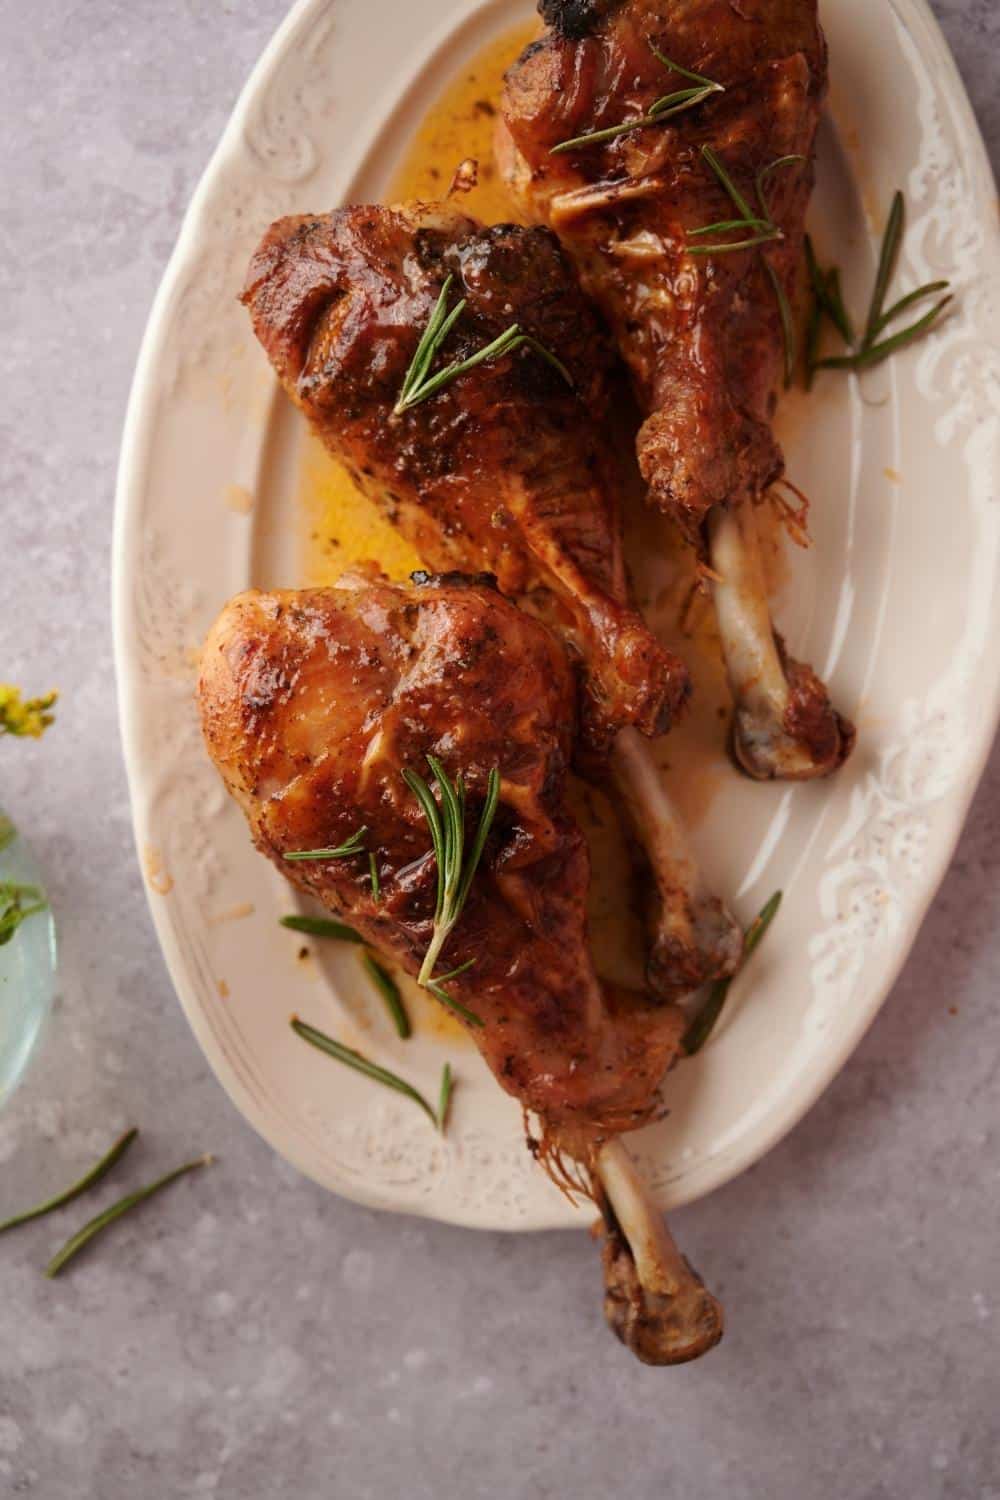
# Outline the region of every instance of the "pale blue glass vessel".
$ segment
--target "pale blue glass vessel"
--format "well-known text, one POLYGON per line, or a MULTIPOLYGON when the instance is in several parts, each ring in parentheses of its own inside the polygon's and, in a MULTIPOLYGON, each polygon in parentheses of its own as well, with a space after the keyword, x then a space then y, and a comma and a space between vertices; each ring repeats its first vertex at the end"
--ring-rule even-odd
POLYGON ((47 903, 39 869, 13 824, 0 812, 0 919, 14 897, 13 887, 23 888, 20 897, 24 909, 46 900, 45 908, 24 918, 7 942, 0 942, 0 1109, 6 1103, 26 1068, 43 1029, 54 996, 57 952, 54 920, 47 903))

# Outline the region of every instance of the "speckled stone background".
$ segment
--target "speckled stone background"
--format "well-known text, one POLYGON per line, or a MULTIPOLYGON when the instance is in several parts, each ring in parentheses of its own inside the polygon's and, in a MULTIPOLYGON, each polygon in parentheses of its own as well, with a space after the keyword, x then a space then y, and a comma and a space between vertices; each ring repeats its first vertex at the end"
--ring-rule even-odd
MULTIPOLYGON (((488 1236, 365 1211, 326 1195, 279 1161, 234 1112, 202 1059, 173 996, 153 935, 133 850, 116 721, 108 615, 109 547, 115 462, 132 368, 149 305, 188 199, 248 71, 284 11, 283 0, 7 0, 0 8, 0 77, 4 107, 0 368, 0 677, 64 689, 59 725, 44 744, 4 747, 2 797, 28 826, 51 877, 63 943, 62 998, 41 1059, 0 1122, 0 1215, 71 1179, 126 1122, 141 1121, 145 1139, 120 1174, 132 1186, 208 1147, 220 1164, 147 1209, 61 1282, 45 1282, 38 1267, 82 1216, 78 1207, 0 1240, 0 1493, 56 1500, 140 1500, 209 1495, 235 1500, 482 1497, 676 1500, 1000 1500, 1000 1173, 997 1090, 1000 1012, 1000 752, 989 767, 951 871, 896 990, 853 1060, 796 1132, 748 1175, 676 1218, 682 1241, 727 1302, 731 1327, 723 1346, 699 1366, 664 1373, 635 1366, 603 1329, 594 1251, 584 1235, 488 1236)), ((1000 156, 1000 9, 994 0, 936 0, 995 157, 1000 156)))

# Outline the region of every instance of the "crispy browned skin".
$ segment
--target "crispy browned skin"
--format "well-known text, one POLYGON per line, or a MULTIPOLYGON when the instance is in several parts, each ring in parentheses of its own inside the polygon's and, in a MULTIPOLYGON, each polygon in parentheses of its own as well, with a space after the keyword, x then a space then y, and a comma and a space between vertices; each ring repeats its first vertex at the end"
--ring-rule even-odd
MULTIPOLYGON (((771 272, 795 304, 806 209, 812 188, 814 139, 826 83, 826 48, 812 0, 545 0, 540 8, 552 28, 508 73, 497 146, 501 166, 527 214, 554 228, 612 329, 645 415, 636 449, 651 501, 673 518, 697 546, 707 548, 718 573, 711 513, 759 500, 785 467, 771 425, 785 356, 781 317, 771 272), (784 237, 762 248, 707 256, 691 256, 688 232, 735 216, 736 209, 701 154, 711 146, 753 211, 758 213, 757 176, 786 155, 806 158, 776 169, 765 181, 767 208, 784 237), (646 114, 656 99, 690 84, 656 57, 652 49, 725 87, 693 109, 611 141, 551 154, 559 142, 646 114)), ((754 642, 726 636, 733 595, 719 618, 736 705, 735 750, 742 767, 755 777, 811 778, 840 766, 853 744, 853 728, 836 714, 818 677, 778 649, 768 623, 754 642)), ((762 614, 751 596, 739 610, 743 625, 762 614)), ((712 235, 711 242, 747 237, 731 232, 712 235)))
POLYGON ((284 219, 271 226, 251 264, 244 294, 257 334, 287 390, 331 450, 436 570, 487 569, 496 576, 500 589, 540 614, 569 644, 581 665, 585 688, 584 727, 591 744, 603 745, 624 724, 652 733, 666 729, 686 700, 689 679, 681 663, 655 640, 630 603, 622 558, 617 473, 599 430, 608 394, 601 332, 554 237, 545 230, 503 225, 488 229, 445 205, 414 204, 399 208, 350 207, 324 215, 284 219), (438 365, 476 353, 515 322, 561 360, 573 376, 573 387, 529 348, 480 365, 427 401, 397 415, 392 408, 448 273, 454 277, 450 306, 464 296, 467 306, 440 355, 438 365))
POLYGON ((756 497, 781 473, 782 459, 770 427, 782 357, 782 336, 776 299, 758 251, 694 258, 687 254, 685 231, 734 217, 733 205, 700 156, 702 145, 711 145, 751 204, 756 174, 784 155, 802 154, 808 161, 776 171, 767 185, 770 210, 786 237, 765 254, 791 295, 801 254, 804 215, 812 187, 812 148, 825 81, 825 50, 813 0, 631 0, 616 5, 546 4, 542 11, 554 27, 508 74, 502 117, 524 170, 516 186, 533 215, 554 226, 577 263, 585 286, 608 317, 648 417, 638 440, 639 460, 654 497, 695 539, 711 506, 756 497), (667 70, 651 51, 650 41, 665 55, 725 86, 726 91, 669 121, 608 142, 553 156, 550 148, 563 140, 640 115, 659 97, 686 86, 688 80, 667 70))
POLYGON ((400 775, 405 766, 426 775, 428 752, 466 781, 474 827, 489 769, 498 765, 503 780, 498 813, 463 916, 444 949, 442 969, 476 959, 473 969, 449 982, 449 991, 485 1022, 470 1030, 500 1084, 543 1122, 545 1148, 589 1164, 602 1138, 646 1121, 655 1107, 657 1085, 679 1049, 681 1012, 601 986, 590 958, 585 910, 590 861, 583 836, 563 805, 563 786, 573 739, 575 690, 565 653, 548 631, 485 583, 453 577, 410 587, 354 573, 334 588, 242 594, 225 608, 205 644, 198 698, 208 750, 249 822, 256 844, 284 874, 415 975, 431 938, 436 872, 424 815, 400 775), (366 857, 292 864, 282 858, 289 851, 337 846, 363 825, 377 861, 382 900, 373 900, 366 857))

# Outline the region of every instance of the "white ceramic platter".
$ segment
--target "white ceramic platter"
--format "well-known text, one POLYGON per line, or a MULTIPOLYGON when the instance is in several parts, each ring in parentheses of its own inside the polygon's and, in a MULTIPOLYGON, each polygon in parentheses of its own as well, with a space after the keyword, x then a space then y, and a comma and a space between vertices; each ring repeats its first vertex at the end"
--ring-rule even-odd
MULTIPOLYGON (((323 1185, 363 1202, 478 1226, 526 1230, 580 1221, 524 1151, 519 1107, 494 1084, 475 1052, 427 1031, 403 1044, 391 1034, 357 970, 357 952, 327 945, 320 958, 298 959, 299 940, 276 924, 293 899, 278 875, 255 853, 202 748, 192 695, 197 647, 222 602, 246 585, 296 584, 300 576, 296 498, 302 427, 273 380, 236 297, 253 244, 275 216, 381 197, 415 124, 452 75, 493 36, 530 14, 514 0, 300 0, 259 63, 193 202, 150 320, 131 400, 121 466, 115 545, 115 631, 122 720, 138 843, 160 940, 186 1014, 209 1061, 238 1107, 271 1144, 323 1185), (304 1046, 288 1028, 294 1010, 434 1092, 443 1057, 453 1058, 460 1081, 448 1138, 436 1137, 417 1110, 304 1046)), ((831 681, 837 703, 859 721, 860 748, 839 779, 808 787, 756 786, 728 774, 697 833, 712 876, 747 918, 778 885, 788 893, 780 920, 732 995, 723 1024, 707 1049, 668 1079, 669 1118, 632 1139, 665 1208, 697 1198, 752 1163, 791 1127, 844 1063, 892 985, 947 865, 996 726, 1000 672, 998 441, 1000 434, 1000 270, 993 179, 958 75, 924 0, 825 0, 833 83, 812 220, 828 256, 842 263, 855 307, 870 286, 881 222, 895 187, 906 190, 910 217, 899 287, 946 275, 956 286, 955 310, 933 335, 860 385, 830 376, 785 434, 790 474, 813 496, 813 551, 793 561, 794 586, 776 601, 779 620, 793 646, 831 681)))

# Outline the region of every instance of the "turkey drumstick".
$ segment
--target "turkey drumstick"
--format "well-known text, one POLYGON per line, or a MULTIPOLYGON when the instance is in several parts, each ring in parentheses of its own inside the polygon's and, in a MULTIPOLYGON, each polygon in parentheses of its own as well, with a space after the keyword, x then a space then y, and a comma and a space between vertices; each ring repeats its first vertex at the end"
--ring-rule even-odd
POLYGON ((539 1124, 538 1154, 555 1180, 576 1185, 601 1204, 609 1227, 607 1306, 614 1331, 645 1361, 670 1364, 698 1356, 721 1337, 721 1310, 676 1252, 657 1212, 634 1179, 616 1136, 653 1118, 661 1079, 680 1051, 685 1018, 679 1008, 599 982, 593 967, 585 919, 590 854, 564 802, 564 786, 575 732, 576 688, 564 648, 548 630, 486 583, 453 575, 403 587, 358 571, 329 589, 242 594, 225 608, 209 635, 202 657, 199 703, 208 751, 247 818, 256 845, 282 873, 416 975, 435 935, 438 873, 425 811, 406 776, 426 775, 431 757, 462 787, 472 828, 492 777, 500 779, 496 811, 465 904, 440 953, 446 992, 499 1082, 539 1124))
POLYGON ((734 922, 699 880, 679 820, 668 807, 642 736, 665 731, 686 702, 690 684, 681 662, 657 642, 630 601, 622 553, 618 472, 600 431, 607 402, 607 372, 599 326, 552 234, 505 224, 488 230, 447 205, 417 204, 395 207, 355 206, 324 215, 283 219, 271 227, 251 262, 244 294, 256 332, 289 394, 307 416, 324 443, 436 571, 491 572, 503 593, 539 616, 566 642, 580 669, 583 738, 593 764, 607 756, 650 867, 655 894, 648 980, 668 999, 733 970, 742 940, 734 922), (420 367, 422 336, 448 318, 447 336, 428 368, 437 375, 452 363, 474 359, 514 326, 530 343, 479 361, 440 384, 429 400, 407 400, 408 373, 420 367), (669 840, 654 820, 667 810, 673 831, 669 840))
POLYGON ((783 457, 771 430, 778 383, 792 364, 793 312, 806 208, 811 191, 813 143, 826 81, 826 51, 813 0, 542 0, 540 9, 550 28, 508 72, 496 147, 501 168, 527 215, 554 228, 612 329, 646 418, 637 438, 638 459, 651 498, 709 558, 725 659, 735 702, 734 749, 741 766, 755 778, 808 778, 831 773, 850 753, 854 730, 832 708, 825 688, 810 668, 791 659, 773 630, 756 555, 754 508, 783 474, 783 457))

